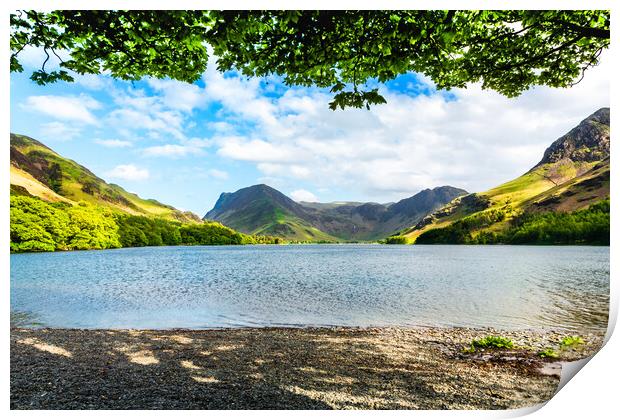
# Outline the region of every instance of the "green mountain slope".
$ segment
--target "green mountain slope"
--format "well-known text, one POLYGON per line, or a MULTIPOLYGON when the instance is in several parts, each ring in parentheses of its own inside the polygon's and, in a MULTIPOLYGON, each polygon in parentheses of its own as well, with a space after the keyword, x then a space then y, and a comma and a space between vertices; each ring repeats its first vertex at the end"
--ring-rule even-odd
POLYGON ((490 190, 457 198, 404 232, 407 241, 422 243, 445 242, 480 241, 509 230, 526 215, 547 212, 576 212, 608 198, 610 173, 609 154, 610 147, 609 108, 602 108, 584 120, 576 127, 553 143, 545 152, 542 160, 524 175, 490 190), (446 229, 442 233, 437 229, 446 229))
POLYGON ((171 220, 177 220, 187 222, 197 222, 201 220, 193 213, 180 211, 171 206, 163 204, 153 199, 143 199, 135 194, 126 191, 118 185, 107 183, 86 168, 71 160, 61 156, 43 144, 27 136, 10 134, 10 145, 11 171, 10 176, 11 184, 25 189, 29 194, 51 202, 59 202, 76 203, 82 201, 135 215, 155 216, 171 220))
POLYGON ((297 241, 338 241, 377 240, 417 222, 430 212, 440 207, 454 198, 467 193, 465 190, 447 186, 424 190, 413 196, 391 204, 345 202, 331 203, 298 203, 276 190, 266 185, 256 185, 239 190, 234 193, 223 193, 215 204, 214 208, 205 215, 204 220, 217 220, 244 233, 274 235, 297 241))
POLYGON ((212 245, 272 243, 280 243, 279 238, 245 235, 217 222, 203 222, 194 214, 180 211, 154 200, 146 200, 128 192, 116 185, 107 183, 82 166, 59 155, 41 143, 32 138, 11 134, 10 241, 11 252, 59 251, 169 245, 212 245))
POLYGON ((239 231, 249 234, 266 235, 271 235, 297 241, 308 241, 312 242, 321 241, 335 242, 339 239, 321 231, 307 221, 310 217, 309 213, 303 206, 276 190, 264 184, 261 184, 241 189, 234 193, 222 193, 212 210, 205 215, 204 220, 216 220, 239 231))

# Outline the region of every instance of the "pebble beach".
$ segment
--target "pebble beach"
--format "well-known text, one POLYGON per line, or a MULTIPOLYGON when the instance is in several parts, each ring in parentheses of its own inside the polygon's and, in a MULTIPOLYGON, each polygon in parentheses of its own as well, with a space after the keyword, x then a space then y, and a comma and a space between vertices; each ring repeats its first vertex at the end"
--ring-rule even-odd
POLYGON ((576 360, 592 354, 602 345, 603 335, 584 335, 585 343, 577 348, 562 350, 559 359, 547 360, 536 354, 543 349, 556 347, 565 333, 553 332, 479 330, 464 328, 261 328, 206 330, 101 330, 12 328, 11 333, 11 409, 503 409, 529 407, 549 400, 557 388, 560 372, 558 360, 576 360), (503 335, 512 339, 516 348, 508 350, 482 350, 470 353, 463 350, 475 339, 488 335, 503 335))

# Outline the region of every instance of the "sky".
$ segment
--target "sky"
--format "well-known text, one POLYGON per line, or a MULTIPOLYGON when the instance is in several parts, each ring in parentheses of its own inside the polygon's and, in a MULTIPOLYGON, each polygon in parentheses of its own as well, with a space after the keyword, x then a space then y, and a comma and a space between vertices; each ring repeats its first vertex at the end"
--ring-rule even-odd
POLYGON ((76 76, 76 81, 39 86, 29 80, 29 71, 41 65, 41 52, 30 48, 19 55, 26 72, 11 74, 11 132, 31 136, 61 154, 81 164, 105 180, 121 185, 127 190, 203 216, 215 203, 220 194, 260 183, 268 184, 298 201, 368 201, 384 203, 398 201, 427 188, 450 185, 474 192, 485 190, 523 174, 540 160, 546 147, 600 107, 610 106, 610 62, 604 54, 600 65, 588 71, 582 82, 571 88, 536 87, 513 99, 475 85, 449 91, 437 91, 431 80, 420 74, 406 74, 378 87, 388 103, 367 109, 329 110, 332 96, 327 89, 286 87, 278 77, 248 79, 233 72, 218 73, 213 58, 201 79, 193 84, 170 80, 146 79, 136 82, 117 81, 105 75, 76 76))

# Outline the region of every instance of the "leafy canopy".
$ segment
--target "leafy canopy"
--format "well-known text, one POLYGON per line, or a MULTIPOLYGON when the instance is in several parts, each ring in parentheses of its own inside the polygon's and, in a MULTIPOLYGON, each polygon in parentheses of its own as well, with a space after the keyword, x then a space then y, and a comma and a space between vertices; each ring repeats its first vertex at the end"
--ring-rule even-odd
POLYGON ((10 202, 10 247, 12 252, 25 252, 67 250, 107 249, 110 248, 173 245, 233 245, 256 244, 276 244, 281 242, 278 238, 267 236, 255 236, 242 234, 217 222, 185 223, 157 218, 125 214, 84 202, 74 205, 63 203, 50 203, 29 195, 26 190, 12 187, 10 202))
POLYGON ((24 71, 18 55, 27 46, 41 47, 48 57, 30 77, 39 84, 73 80, 70 70, 80 75, 107 72, 117 79, 136 80, 146 76, 192 82, 198 80, 207 68, 209 45, 218 59, 218 71, 235 69, 247 76, 281 75, 287 85, 314 86, 331 89, 334 96, 330 108, 363 107, 386 102, 375 86, 408 72, 419 72, 431 78, 439 89, 465 87, 468 83, 481 82, 484 88, 493 89, 509 97, 517 95, 535 85, 566 87, 578 82, 587 69, 597 64, 600 54, 610 44, 610 12, 598 10, 578 11, 469 11, 463 10, 364 11, 20 11, 11 15, 11 71, 24 71), (51 53, 57 55, 61 67, 53 70, 45 68, 51 53))

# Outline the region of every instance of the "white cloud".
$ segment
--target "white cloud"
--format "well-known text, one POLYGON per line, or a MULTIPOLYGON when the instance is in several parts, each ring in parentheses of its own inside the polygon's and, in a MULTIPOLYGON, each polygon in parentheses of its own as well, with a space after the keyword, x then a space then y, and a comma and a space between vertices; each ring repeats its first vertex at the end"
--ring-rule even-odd
POLYGON ((211 122, 207 124, 208 127, 218 134, 227 135, 234 133, 234 126, 229 123, 222 121, 219 121, 215 122, 211 122))
POLYGON ((204 90, 196 85, 178 81, 154 79, 150 78, 148 81, 149 86, 155 90, 163 94, 162 100, 168 107, 186 112, 190 112, 195 108, 204 106, 207 100, 204 90))
POLYGON ((84 124, 99 125, 98 120, 89 110, 101 109, 101 105, 98 101, 87 95, 82 94, 78 96, 61 96, 51 95, 29 96, 22 106, 23 109, 32 110, 64 120, 73 121, 84 124))
POLYGON ((187 140, 183 141, 183 144, 190 146, 192 146, 198 148, 205 148, 210 147, 214 145, 214 141, 212 139, 206 138, 200 138, 194 137, 187 140))
POLYGON ((100 90, 110 85, 110 81, 107 77, 103 75, 85 74, 83 75, 78 74, 74 75, 74 82, 90 90, 100 90))
POLYGON ((297 189, 299 190, 292 191, 290 194, 293 200, 299 202, 303 201, 308 202, 318 202, 318 198, 312 193, 306 190, 302 189, 297 189))
POLYGON ((123 148, 130 147, 133 145, 130 141, 114 139, 95 139, 94 142, 103 146, 110 148, 123 148))
POLYGON ((247 79, 242 77, 226 76, 216 70, 216 62, 212 59, 209 63, 207 70, 203 76, 203 80, 205 84, 205 93, 210 101, 215 101, 221 103, 228 112, 239 116, 245 119, 255 121, 262 125, 266 126, 277 125, 277 120, 274 115, 275 109, 274 104, 267 98, 263 96, 260 90, 260 80, 256 78, 247 79))
POLYGON ((238 160, 258 162, 292 162, 300 158, 300 151, 288 148, 284 145, 275 145, 267 141, 255 139, 244 139, 240 137, 227 137, 218 139, 220 146, 217 153, 222 156, 238 160))
MULTIPOLYGON (((309 89, 289 89, 282 96, 266 98, 260 86, 231 77, 224 78, 224 85, 243 90, 239 95, 247 102, 259 107, 265 100, 270 103, 259 112, 236 108, 244 105, 231 98, 223 99, 223 87, 210 89, 217 92, 224 107, 223 116, 240 117, 245 124, 252 123, 241 135, 215 138, 218 155, 239 161, 254 162, 266 180, 292 186, 301 179, 316 189, 345 190, 354 195, 380 201, 389 201, 413 194, 422 189, 442 185, 452 185, 474 191, 482 191, 522 174, 539 161, 546 147, 600 107, 609 106, 609 65, 605 60, 602 65, 589 71, 581 83, 570 89, 539 87, 529 90, 517 98, 507 98, 474 84, 467 89, 456 89, 447 95, 428 86, 429 95, 412 96, 383 88, 388 104, 374 107, 369 111, 354 109, 331 111, 327 105, 332 95, 309 89)), ((205 82, 220 80, 214 75, 206 75, 205 82)))
POLYGON ((127 108, 121 108, 113 111, 107 117, 108 123, 113 126, 121 128, 125 130, 147 130, 152 133, 157 133, 161 132, 169 134, 178 139, 185 139, 181 126, 183 121, 170 114, 162 113, 150 115, 137 109, 127 108))
POLYGON ((190 154, 198 154, 203 153, 201 149, 195 146, 189 145, 167 144, 165 145, 148 147, 143 150, 144 156, 159 157, 172 157, 177 158, 186 156, 190 154))
POLYGON ((227 172, 220 170, 213 168, 215 169, 211 169, 207 172, 209 176, 210 176, 217 179, 224 180, 225 180, 229 178, 229 174, 227 172))
MULTIPOLYGON (((188 145, 192 142, 200 142, 205 143, 205 139, 189 138, 184 134, 197 125, 191 118, 192 111, 205 105, 207 101, 205 90, 196 85, 170 80, 147 79, 148 86, 153 90, 149 93, 144 89, 127 88, 110 90, 116 109, 109 113, 106 121, 122 135, 139 132, 140 136, 156 140, 171 136, 188 145)), ((182 153, 178 148, 177 154, 182 153)), ((196 147, 205 147, 204 144, 196 147)))
POLYGON ((140 181, 144 180, 149 179, 150 175, 149 171, 146 169, 140 168, 132 164, 122 164, 124 165, 119 165, 114 168, 106 173, 105 175, 113 179, 117 179, 129 181, 140 181))
POLYGON ((82 131, 81 127, 71 126, 61 122, 55 121, 54 122, 46 123, 40 125, 39 130, 41 136, 52 141, 64 141, 71 140, 80 135, 82 131))

